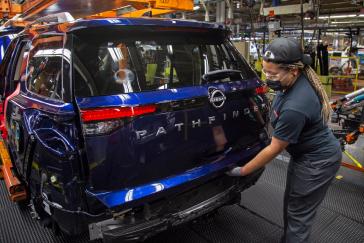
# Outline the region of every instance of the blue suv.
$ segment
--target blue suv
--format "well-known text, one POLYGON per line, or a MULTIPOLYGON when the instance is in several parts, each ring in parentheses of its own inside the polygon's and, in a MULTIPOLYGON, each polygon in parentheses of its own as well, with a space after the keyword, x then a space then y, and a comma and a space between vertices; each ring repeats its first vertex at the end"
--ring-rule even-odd
POLYGON ((241 192, 255 183, 263 170, 241 178, 231 178, 224 173, 233 166, 244 164, 266 146, 268 138, 266 131, 268 107, 260 81, 229 39, 229 30, 222 25, 182 20, 125 18, 81 20, 65 23, 30 26, 20 33, 10 44, 0 68, 0 90, 3 102, 4 127, 3 132, 18 177, 27 189, 28 201, 34 214, 46 224, 72 235, 88 231, 91 239, 103 239, 106 243, 121 240, 142 240, 169 227, 183 223, 212 212, 224 205, 239 202, 241 192))

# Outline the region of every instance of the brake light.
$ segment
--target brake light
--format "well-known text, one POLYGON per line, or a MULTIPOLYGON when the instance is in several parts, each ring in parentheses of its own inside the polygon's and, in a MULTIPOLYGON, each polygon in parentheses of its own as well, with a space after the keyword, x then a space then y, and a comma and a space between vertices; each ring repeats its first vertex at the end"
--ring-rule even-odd
POLYGON ((268 89, 266 85, 262 86, 260 86, 256 88, 256 93, 259 94, 264 94, 268 92, 268 89))
POLYGON ((139 116, 145 114, 152 113, 156 111, 156 106, 154 105, 144 105, 146 106, 126 107, 121 107, 105 108, 99 109, 81 110, 81 117, 83 122, 85 123, 95 121, 102 121, 116 119, 132 117, 139 116))
POLYGON ((127 118, 139 116, 145 114, 152 113, 156 111, 156 105, 144 105, 146 106, 126 107, 118 107, 97 109, 81 110, 81 116, 83 123, 83 131, 84 135, 88 136, 103 135, 109 134, 116 130, 124 125, 122 118, 127 118))

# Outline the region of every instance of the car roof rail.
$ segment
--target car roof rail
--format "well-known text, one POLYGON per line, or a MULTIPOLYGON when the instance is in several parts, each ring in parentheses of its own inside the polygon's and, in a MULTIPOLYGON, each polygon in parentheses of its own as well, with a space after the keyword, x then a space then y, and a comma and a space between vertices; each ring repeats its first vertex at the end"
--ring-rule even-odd
POLYGON ((53 14, 38 18, 34 21, 29 24, 28 27, 29 27, 33 25, 39 25, 52 24, 56 24, 74 21, 75 20, 71 14, 67 12, 63 12, 59 13, 53 14))

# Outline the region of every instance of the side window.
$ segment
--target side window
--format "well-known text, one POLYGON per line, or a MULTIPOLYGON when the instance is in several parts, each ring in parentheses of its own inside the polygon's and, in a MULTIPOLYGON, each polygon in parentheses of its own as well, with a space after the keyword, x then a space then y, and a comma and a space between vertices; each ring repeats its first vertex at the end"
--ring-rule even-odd
POLYGON ((89 81, 93 79, 88 76, 88 74, 87 70, 85 71, 80 61, 75 58, 74 59, 74 78, 76 82, 75 83, 75 93, 77 96, 84 97, 95 96, 97 91, 94 84, 89 81))
POLYGON ((28 58, 30 47, 30 42, 28 41, 23 41, 21 44, 21 49, 20 47, 18 58, 15 62, 14 65, 15 69, 14 71, 12 80, 19 81, 25 81, 25 72, 28 58))
POLYGON ((33 40, 29 56, 29 60, 27 68, 27 78, 26 76, 28 90, 39 95, 50 98, 59 100, 63 100, 64 95, 63 82, 63 59, 65 59, 65 53, 63 47, 64 36, 52 36, 50 37, 44 37, 33 40))
POLYGON ((5 53, 4 59, 3 59, 1 64, 0 65, 0 96, 1 94, 4 99, 6 95, 6 81, 7 72, 10 62, 12 54, 15 50, 17 40, 13 40, 7 49, 5 53))
POLYGON ((12 51, 11 58, 7 63, 8 66, 6 71, 5 86, 5 91, 4 92, 5 96, 7 96, 13 93, 21 79, 22 76, 25 77, 25 70, 30 46, 29 45, 29 41, 23 40, 18 40, 15 49, 12 51))

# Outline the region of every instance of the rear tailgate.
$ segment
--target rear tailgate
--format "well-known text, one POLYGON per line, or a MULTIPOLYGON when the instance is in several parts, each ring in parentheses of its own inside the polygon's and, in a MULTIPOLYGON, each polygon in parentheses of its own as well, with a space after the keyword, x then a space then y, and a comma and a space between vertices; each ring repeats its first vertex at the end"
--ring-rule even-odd
POLYGON ((226 103, 221 109, 217 109, 212 106, 208 97, 208 87, 190 88, 183 88, 177 91, 164 90, 135 95, 126 95, 103 98, 96 98, 78 99, 79 106, 82 113, 93 110, 96 103, 98 107, 102 101, 104 107, 131 107, 155 104, 155 111, 138 116, 124 117, 110 134, 93 136, 90 127, 105 125, 97 121, 88 119, 83 127, 89 131, 85 138, 87 155, 90 168, 92 185, 95 190, 104 190, 128 187, 152 181, 161 178, 179 173, 206 163, 217 154, 231 147, 237 146, 239 142, 248 145, 256 141, 262 126, 256 119, 254 115, 254 109, 249 100, 249 96, 243 94, 242 90, 231 91, 231 86, 221 85, 220 90, 226 93, 226 103), (110 99, 112 103, 107 104, 110 99), (230 89, 229 93, 226 89, 230 89))

